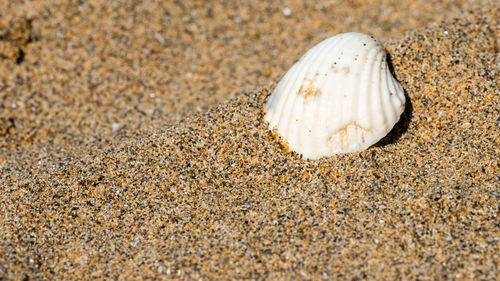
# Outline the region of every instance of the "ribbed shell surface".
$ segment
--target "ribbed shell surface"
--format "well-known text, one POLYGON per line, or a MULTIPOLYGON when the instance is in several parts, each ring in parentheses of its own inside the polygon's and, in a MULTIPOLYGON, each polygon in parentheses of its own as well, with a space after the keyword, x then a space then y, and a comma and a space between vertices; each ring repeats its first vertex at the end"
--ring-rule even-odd
POLYGON ((352 32, 337 35, 321 42, 309 50, 285 75, 280 81, 265 106, 265 120, 269 122, 269 129, 276 129, 278 134, 287 142, 289 148, 301 154, 304 158, 315 159, 340 153, 362 151, 377 142, 387 134, 397 122, 404 109, 405 98, 403 89, 390 72, 386 59, 386 51, 379 41, 368 35, 352 32))

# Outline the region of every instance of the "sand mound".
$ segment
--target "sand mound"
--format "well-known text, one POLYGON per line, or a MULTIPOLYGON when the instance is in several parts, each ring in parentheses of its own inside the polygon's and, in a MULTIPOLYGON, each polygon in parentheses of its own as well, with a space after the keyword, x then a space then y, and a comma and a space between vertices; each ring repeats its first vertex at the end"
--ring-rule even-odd
POLYGON ((194 112, 201 112, 246 89, 252 90, 276 81, 308 48, 325 38, 343 32, 355 30, 371 34, 381 40, 400 35, 409 30, 425 26, 438 19, 454 15, 462 9, 470 8, 486 1, 448 0, 388 1, 384 0, 368 1, 273 1, 163 1, 31 1, 8 0, 0 2, 0 119, 0 148, 20 147, 27 150, 32 145, 48 146, 59 145, 67 149, 74 149, 88 143, 92 146, 131 136, 141 131, 150 130, 155 131, 194 112), (282 13, 286 6, 292 11, 288 17, 282 13))
POLYGON ((22 162, 2 165, 0 201, 0 273, 7 278, 77 279, 83 276, 107 278, 127 277, 136 278, 156 277, 182 279, 352 279, 455 279, 492 280, 498 276, 499 244, 498 212, 500 191, 498 184, 499 135, 498 56, 498 5, 492 5, 405 35, 402 39, 385 41, 397 77, 407 92, 408 105, 401 121, 390 136, 365 152, 336 156, 318 161, 306 161, 286 150, 268 131, 263 120, 262 106, 270 92, 268 88, 239 94, 236 98, 206 113, 190 117, 162 131, 87 151, 78 157, 63 152, 21 151, 22 162))

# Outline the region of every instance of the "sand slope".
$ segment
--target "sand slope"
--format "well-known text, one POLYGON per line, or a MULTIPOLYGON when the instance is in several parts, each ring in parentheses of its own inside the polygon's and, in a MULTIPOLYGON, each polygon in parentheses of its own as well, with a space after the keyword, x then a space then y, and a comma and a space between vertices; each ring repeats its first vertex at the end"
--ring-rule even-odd
POLYGON ((365 152, 336 156, 318 161, 306 161, 286 150, 268 131, 263 119, 262 107, 271 89, 246 92, 206 113, 187 117, 178 124, 150 134, 82 152, 79 157, 62 152, 22 151, 23 161, 2 166, 0 186, 0 274, 7 278, 79 279, 83 276, 109 278, 222 279, 351 279, 445 279, 494 280, 498 275, 500 229, 498 223, 500 189, 498 183, 499 136, 498 55, 500 7, 491 5, 384 43, 392 59, 395 75, 405 89, 409 101, 402 120, 391 135, 365 152))
POLYGON ((201 112, 244 90, 253 90, 276 81, 308 48, 325 38, 341 32, 356 31, 370 33, 380 40, 402 35, 406 31, 424 26, 434 21, 454 15, 462 9, 467 9, 488 1, 447 0, 391 1, 314 1, 166 1, 37 1, 2 0, 0 6, 0 149, 25 148, 39 144, 43 147, 57 145, 71 149, 90 143, 107 143, 123 137, 128 138, 140 131, 164 128, 166 123, 177 121, 194 112, 201 112), (287 17, 282 12, 287 6, 293 12, 287 17))

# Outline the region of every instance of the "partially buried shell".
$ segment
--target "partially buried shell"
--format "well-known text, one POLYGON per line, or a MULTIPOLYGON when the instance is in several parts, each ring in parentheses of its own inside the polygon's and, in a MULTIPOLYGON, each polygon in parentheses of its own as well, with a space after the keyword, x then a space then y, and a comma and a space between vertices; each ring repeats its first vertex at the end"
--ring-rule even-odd
POLYGON ((309 50, 286 74, 278 84, 265 106, 265 120, 269 122, 269 128, 276 131, 282 139, 287 142, 289 148, 301 154, 304 158, 315 159, 340 153, 361 151, 376 143, 388 133, 397 122, 404 109, 405 98, 403 89, 390 72, 386 59, 386 52, 381 43, 369 35, 352 32, 337 35, 321 42, 309 50))

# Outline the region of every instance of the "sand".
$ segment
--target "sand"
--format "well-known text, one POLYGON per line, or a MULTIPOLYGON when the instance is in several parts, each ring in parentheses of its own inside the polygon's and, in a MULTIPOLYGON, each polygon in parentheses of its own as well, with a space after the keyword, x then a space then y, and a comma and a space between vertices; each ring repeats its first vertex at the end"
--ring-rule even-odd
POLYGON ((171 9, 171 17, 187 21, 169 29, 161 20, 165 10, 143 4, 151 13, 133 19, 152 24, 142 30, 114 27, 116 21, 126 27, 131 11, 145 12, 132 6, 117 6, 101 11, 91 4, 58 6, 26 4, 17 12, 27 20, 2 17, 2 25, 32 31, 22 36, 2 35, 2 81, 0 130, 2 145, 0 168, 0 279, 143 279, 147 278, 211 280, 254 279, 362 280, 423 279, 494 280, 499 274, 499 136, 498 55, 500 5, 493 3, 444 2, 448 9, 430 4, 418 7, 415 18, 406 13, 383 14, 380 7, 412 7, 411 2, 352 7, 352 17, 367 14, 348 28, 370 31, 382 40, 391 57, 394 73, 407 93, 407 109, 391 134, 367 151, 309 161, 288 150, 268 131, 261 110, 277 79, 308 48, 322 39, 344 30, 336 22, 324 27, 330 6, 316 17, 303 17, 321 7, 295 13, 297 3, 290 1, 291 17, 282 15, 282 4, 268 8, 273 16, 266 22, 258 19, 265 16, 248 10, 247 30, 238 25, 228 28, 228 34, 259 33, 254 39, 223 38, 212 46, 220 61, 188 54, 203 44, 192 39, 201 33, 189 25, 209 28, 232 24, 231 11, 245 14, 242 7, 216 6, 196 26, 196 11, 182 18, 182 10, 171 9), (153 26, 164 32, 179 32, 180 42, 158 45, 153 26), (89 11, 88 20, 58 11, 89 11), (232 43, 251 47, 231 54, 232 43), (126 36, 138 36, 143 32, 152 39, 132 40, 126 36), (277 24, 285 20, 304 21, 304 25, 277 24), (198 67, 211 75, 201 78, 198 67), (387 22, 369 30, 370 24, 387 22), (20 63, 19 49, 26 53, 20 63), (263 23, 254 26, 250 19, 263 23), (72 25, 60 25, 72 19, 72 25))
POLYGON ((9 128, 8 140, 0 139, 0 148, 20 147, 26 149, 33 145, 44 147, 54 144, 67 148, 81 147, 87 143, 107 143, 145 131, 155 131, 176 122, 193 113, 206 111, 211 107, 242 92, 254 90, 277 81, 300 56, 321 40, 341 32, 358 31, 372 34, 380 40, 402 36, 405 31, 422 27, 488 1, 447 0, 431 1, 374 1, 369 5, 364 1, 216 1, 210 4, 200 1, 36 1, 4 0, 0 2, 0 100, 1 132, 9 128), (290 16, 285 16, 282 11, 288 7, 291 11, 290 16))

